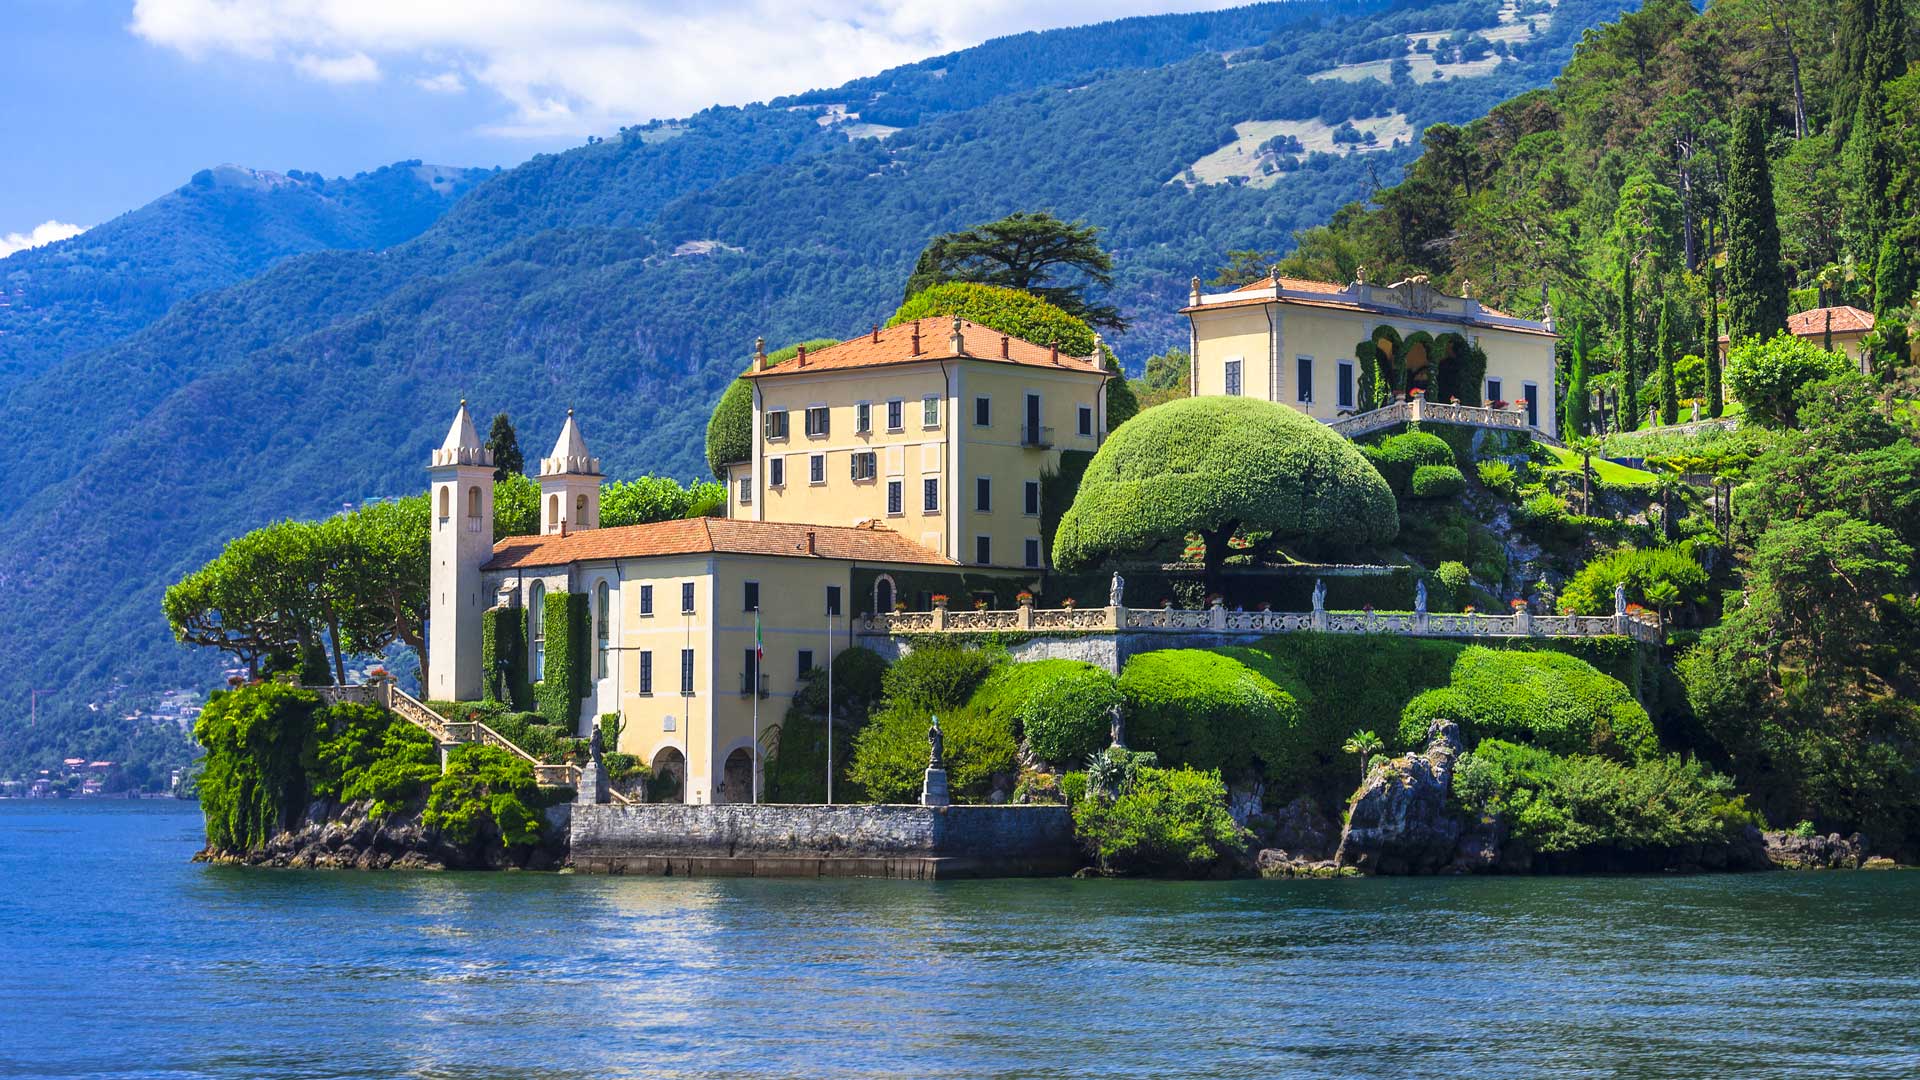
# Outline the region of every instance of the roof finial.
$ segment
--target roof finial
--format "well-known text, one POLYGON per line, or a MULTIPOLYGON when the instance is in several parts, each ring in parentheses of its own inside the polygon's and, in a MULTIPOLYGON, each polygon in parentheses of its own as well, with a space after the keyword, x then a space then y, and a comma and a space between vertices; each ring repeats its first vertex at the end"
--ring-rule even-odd
POLYGON ((1190 277, 1190 303, 1197 306, 1201 301, 1200 280, 1197 275, 1190 277))
POLYGON ((962 318, 957 315, 952 318, 952 328, 950 338, 950 354, 957 356, 965 355, 966 352, 962 326, 962 318))
POLYGON ((764 337, 757 337, 755 343, 753 368, 757 371, 763 371, 768 369, 766 357, 764 337))

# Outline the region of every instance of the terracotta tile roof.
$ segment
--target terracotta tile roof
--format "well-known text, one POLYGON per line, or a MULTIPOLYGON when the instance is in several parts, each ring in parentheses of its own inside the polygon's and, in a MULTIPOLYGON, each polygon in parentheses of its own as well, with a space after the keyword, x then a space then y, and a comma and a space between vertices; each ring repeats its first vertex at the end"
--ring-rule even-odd
POLYGON ((497 541, 485 569, 496 570, 540 566, 559 566, 589 560, 712 553, 807 557, 808 534, 814 534, 814 557, 860 561, 946 565, 958 564, 890 530, 876 527, 848 527, 764 522, 715 518, 698 518, 620 527, 585 530, 563 536, 556 534, 510 537, 497 541))
MULTIPOLYGON (((1863 333, 1871 332, 1875 325, 1875 318, 1872 313, 1850 306, 1837 306, 1828 308, 1818 308, 1790 315, 1787 321, 1787 329, 1793 336, 1809 339, 1822 337, 1826 331, 1826 313, 1832 312, 1832 330, 1834 334, 1863 333)), ((1725 343, 1730 339, 1726 334, 1720 334, 1718 340, 1725 343)))
MULTIPOLYGON (((1327 293, 1334 294, 1342 292, 1346 287, 1338 284, 1308 279, 1298 279, 1287 277, 1281 277, 1277 279, 1281 288, 1290 291, 1327 293)), ((1273 288, 1277 278, 1269 276, 1233 290, 1237 292, 1263 291, 1273 288)))
MULTIPOLYGON (((858 336, 840 344, 808 353, 804 366, 795 358, 765 372, 746 371, 744 378, 765 378, 830 370, 867 368, 932 361, 955 357, 951 344, 953 319, 949 316, 933 316, 858 336), (917 328, 921 349, 915 355, 913 341, 917 328)), ((1097 357, 1074 357, 1025 340, 1004 335, 985 326, 962 320, 962 356, 978 360, 1078 372, 1106 373, 1097 357)))
MULTIPOLYGON (((1386 308, 1365 305, 1343 298, 1346 286, 1321 281, 1280 277, 1279 281, 1281 290, 1299 293, 1325 294, 1326 299, 1293 297, 1284 297, 1282 302, 1302 306, 1390 315, 1396 312, 1386 308)), ((1179 313, 1185 313, 1257 306, 1272 302, 1271 298, 1249 294, 1246 298, 1224 300, 1183 307, 1179 313)), ((1518 333, 1552 337, 1558 334, 1543 328, 1521 327, 1484 323, 1479 320, 1441 313, 1430 313, 1422 316, 1447 321, 1460 322, 1518 333)), ((1267 277, 1233 290, 1237 293, 1257 294, 1273 288, 1275 279, 1267 277)), ((1479 311, 1495 319, 1514 319, 1519 318, 1481 303, 1479 311)))

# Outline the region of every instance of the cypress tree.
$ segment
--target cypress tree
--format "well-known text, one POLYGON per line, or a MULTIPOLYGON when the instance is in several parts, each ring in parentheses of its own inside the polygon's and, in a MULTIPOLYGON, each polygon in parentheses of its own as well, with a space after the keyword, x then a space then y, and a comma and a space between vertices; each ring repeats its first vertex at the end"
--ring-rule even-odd
POLYGON ((1619 330, 1621 354, 1621 384, 1620 431, 1633 431, 1638 429, 1640 421, 1639 398, 1639 362, 1636 338, 1636 315, 1633 290, 1633 269, 1630 253, 1623 248, 1621 255, 1621 280, 1619 304, 1620 318, 1619 330))
POLYGON ((1711 256, 1709 254, 1707 273, 1708 306, 1706 320, 1705 346, 1705 391, 1708 403, 1708 415, 1713 418, 1721 417, 1723 411, 1721 379, 1721 362, 1718 342, 1720 318, 1718 304, 1717 279, 1711 256))
POLYGON ((1662 423, 1669 426, 1678 422, 1678 398, 1677 381, 1675 373, 1674 348, 1670 323, 1670 305, 1664 301, 1660 305, 1657 344, 1659 369, 1662 423))
POLYGON ((1882 240, 1874 273, 1875 333, 1868 341, 1878 341, 1873 358, 1875 367, 1885 370, 1908 363, 1910 351, 1909 338, 1904 321, 1897 315, 1920 291, 1920 262, 1913 250, 1920 241, 1920 230, 1908 230, 1906 235, 1890 231, 1882 240))
POLYGON ((1732 345, 1754 337, 1768 338, 1785 329, 1787 313, 1787 284, 1782 270, 1780 239, 1767 153, 1764 117, 1758 109, 1747 106, 1737 115, 1729 151, 1725 197, 1727 213, 1727 249, 1728 333, 1732 345))
POLYGON ((1583 321, 1575 321, 1572 340, 1572 364, 1567 395, 1567 417, 1564 436, 1568 439, 1584 436, 1589 420, 1589 402, 1587 344, 1583 321))
POLYGON ((517 442, 517 434, 507 413, 502 412, 493 417, 486 445, 492 452, 495 465, 494 480, 501 481, 524 470, 524 460, 517 442))

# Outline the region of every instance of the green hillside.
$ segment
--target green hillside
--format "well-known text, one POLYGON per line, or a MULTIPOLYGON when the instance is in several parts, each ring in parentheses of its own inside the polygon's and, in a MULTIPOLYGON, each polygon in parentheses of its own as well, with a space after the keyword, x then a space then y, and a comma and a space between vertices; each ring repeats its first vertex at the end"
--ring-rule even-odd
POLYGON ((0 391, 41 372, 70 355, 110 344, 153 322, 181 300, 248 279, 285 257, 327 249, 381 249, 416 237, 486 175, 488 170, 443 168, 409 160, 349 178, 328 178, 295 170, 284 175, 227 165, 200 171, 178 189, 69 240, 11 255, 0 266, 0 391))
POLYGON ((488 178, 418 238, 380 252, 332 252, 286 259, 256 279, 188 300, 119 346, 71 357, 16 389, 0 409, 0 440, 15 466, 0 475, 0 505, 14 506, 1 555, 0 625, 35 628, 25 664, 0 673, 0 700, 17 700, 26 686, 104 687, 116 673, 138 688, 204 683, 210 661, 169 643, 157 607, 161 586, 214 552, 223 538, 283 515, 312 516, 360 499, 409 492, 455 398, 513 412, 529 447, 538 447, 572 405, 611 475, 698 475, 707 406, 741 366, 754 336, 776 342, 845 334, 887 317, 927 236, 1028 208, 1094 223, 1118 260, 1111 299, 1135 324, 1115 346, 1129 367, 1185 336, 1175 316, 1189 276, 1223 263, 1229 249, 1274 246, 1394 177, 1418 149, 1387 145, 1365 154, 1305 154, 1276 173, 1202 184, 1186 175, 1193 163, 1239 138, 1232 125, 1251 120, 1339 122, 1395 114, 1414 126, 1472 119, 1502 99, 1552 78, 1586 29, 1619 10, 1618 0, 1564 0, 1491 74, 1419 84, 1308 79, 1308 75, 1426 28, 1468 37, 1501 18, 1496 0, 1400 4, 1374 21, 1349 4, 1287 3, 1009 38, 830 91, 625 131, 488 178), (899 129, 884 139, 858 137, 880 122, 899 129))

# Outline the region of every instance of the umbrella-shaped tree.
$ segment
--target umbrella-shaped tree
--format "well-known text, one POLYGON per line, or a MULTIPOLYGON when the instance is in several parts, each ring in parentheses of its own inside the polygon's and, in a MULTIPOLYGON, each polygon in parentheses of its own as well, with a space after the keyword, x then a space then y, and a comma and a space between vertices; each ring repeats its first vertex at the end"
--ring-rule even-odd
POLYGON ((1217 591, 1229 541, 1240 528, 1270 530, 1278 543, 1336 537, 1360 546, 1391 540, 1400 529, 1394 497, 1385 480, 1350 442, 1303 414, 1282 405, 1246 398, 1202 397, 1175 401, 1146 411, 1115 430, 1088 465, 1075 498, 1056 529, 1053 557, 1063 570, 1084 567, 1116 554, 1144 551, 1195 532, 1204 539, 1207 589, 1217 591))

